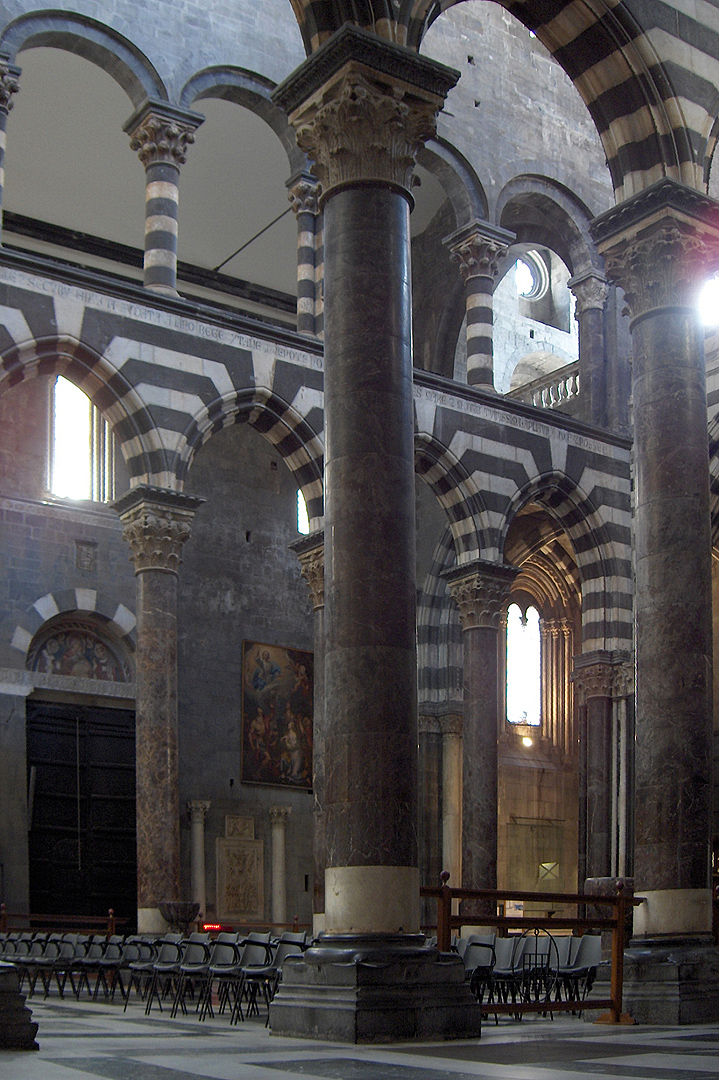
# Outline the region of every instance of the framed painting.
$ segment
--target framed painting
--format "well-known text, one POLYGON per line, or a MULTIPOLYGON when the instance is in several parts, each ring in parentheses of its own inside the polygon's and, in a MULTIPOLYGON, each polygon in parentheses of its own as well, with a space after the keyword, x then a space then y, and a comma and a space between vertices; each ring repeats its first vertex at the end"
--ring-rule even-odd
POLYGON ((241 778, 243 783, 274 785, 302 790, 312 790, 313 653, 250 641, 242 641, 242 759, 241 778))

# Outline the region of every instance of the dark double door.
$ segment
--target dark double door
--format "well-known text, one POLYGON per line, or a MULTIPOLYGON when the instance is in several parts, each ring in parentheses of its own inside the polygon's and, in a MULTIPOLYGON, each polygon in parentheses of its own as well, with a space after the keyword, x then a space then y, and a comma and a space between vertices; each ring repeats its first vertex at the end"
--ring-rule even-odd
POLYGON ((34 914, 105 916, 111 906, 117 916, 134 920, 136 907, 135 728, 134 711, 29 701, 27 705, 27 746, 29 809, 30 909, 34 914))

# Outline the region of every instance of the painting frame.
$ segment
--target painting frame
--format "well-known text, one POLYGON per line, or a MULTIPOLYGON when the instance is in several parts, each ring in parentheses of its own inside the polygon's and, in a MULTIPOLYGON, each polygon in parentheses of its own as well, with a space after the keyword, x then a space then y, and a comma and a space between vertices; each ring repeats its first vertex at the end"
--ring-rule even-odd
POLYGON ((241 782, 307 792, 312 790, 313 696, 314 684, 314 654, 310 651, 245 639, 242 643, 242 657, 241 782))

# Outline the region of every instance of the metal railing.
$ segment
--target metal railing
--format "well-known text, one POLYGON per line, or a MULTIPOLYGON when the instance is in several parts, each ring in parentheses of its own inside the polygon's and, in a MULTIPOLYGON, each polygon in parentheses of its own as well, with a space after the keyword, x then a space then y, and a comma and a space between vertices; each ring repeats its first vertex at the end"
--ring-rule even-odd
POLYGON ((600 998, 523 1002, 520 1007, 514 1002, 480 1002, 483 1011, 491 1014, 531 1012, 577 1011, 605 1009, 609 1012, 599 1017, 599 1022, 616 1024, 633 1022, 622 1010, 624 951, 626 942, 626 918, 629 909, 644 902, 644 898, 624 895, 619 890, 615 896, 517 891, 477 890, 448 887, 449 874, 445 870, 441 876, 442 884, 438 887, 421 887, 421 896, 437 899, 437 948, 448 953, 451 949, 452 931, 473 923, 497 927, 500 931, 553 930, 567 930, 585 932, 589 930, 612 931, 610 998, 600 998), (524 916, 452 914, 452 900, 489 902, 496 912, 498 904, 511 900, 533 903, 610 907, 613 913, 608 917, 524 916))

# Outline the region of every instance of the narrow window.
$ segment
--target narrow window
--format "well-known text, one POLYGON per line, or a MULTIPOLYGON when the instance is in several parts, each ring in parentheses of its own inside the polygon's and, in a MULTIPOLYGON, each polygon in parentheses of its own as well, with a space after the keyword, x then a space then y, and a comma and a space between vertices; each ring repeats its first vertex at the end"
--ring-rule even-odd
POLYGON ((306 500, 300 488, 297 492, 297 528, 298 532, 304 535, 309 534, 310 528, 306 500))
POLYGON ((507 722, 514 724, 539 726, 541 722, 541 650, 539 612, 533 607, 528 607, 524 613, 517 604, 511 604, 508 610, 507 621, 507 680, 506 684, 507 698, 507 722))
POLYGON ((114 462, 115 449, 114 438, 108 424, 83 392, 63 377, 58 377, 53 388, 51 448, 50 491, 59 498, 82 499, 107 502, 114 498, 114 462))

